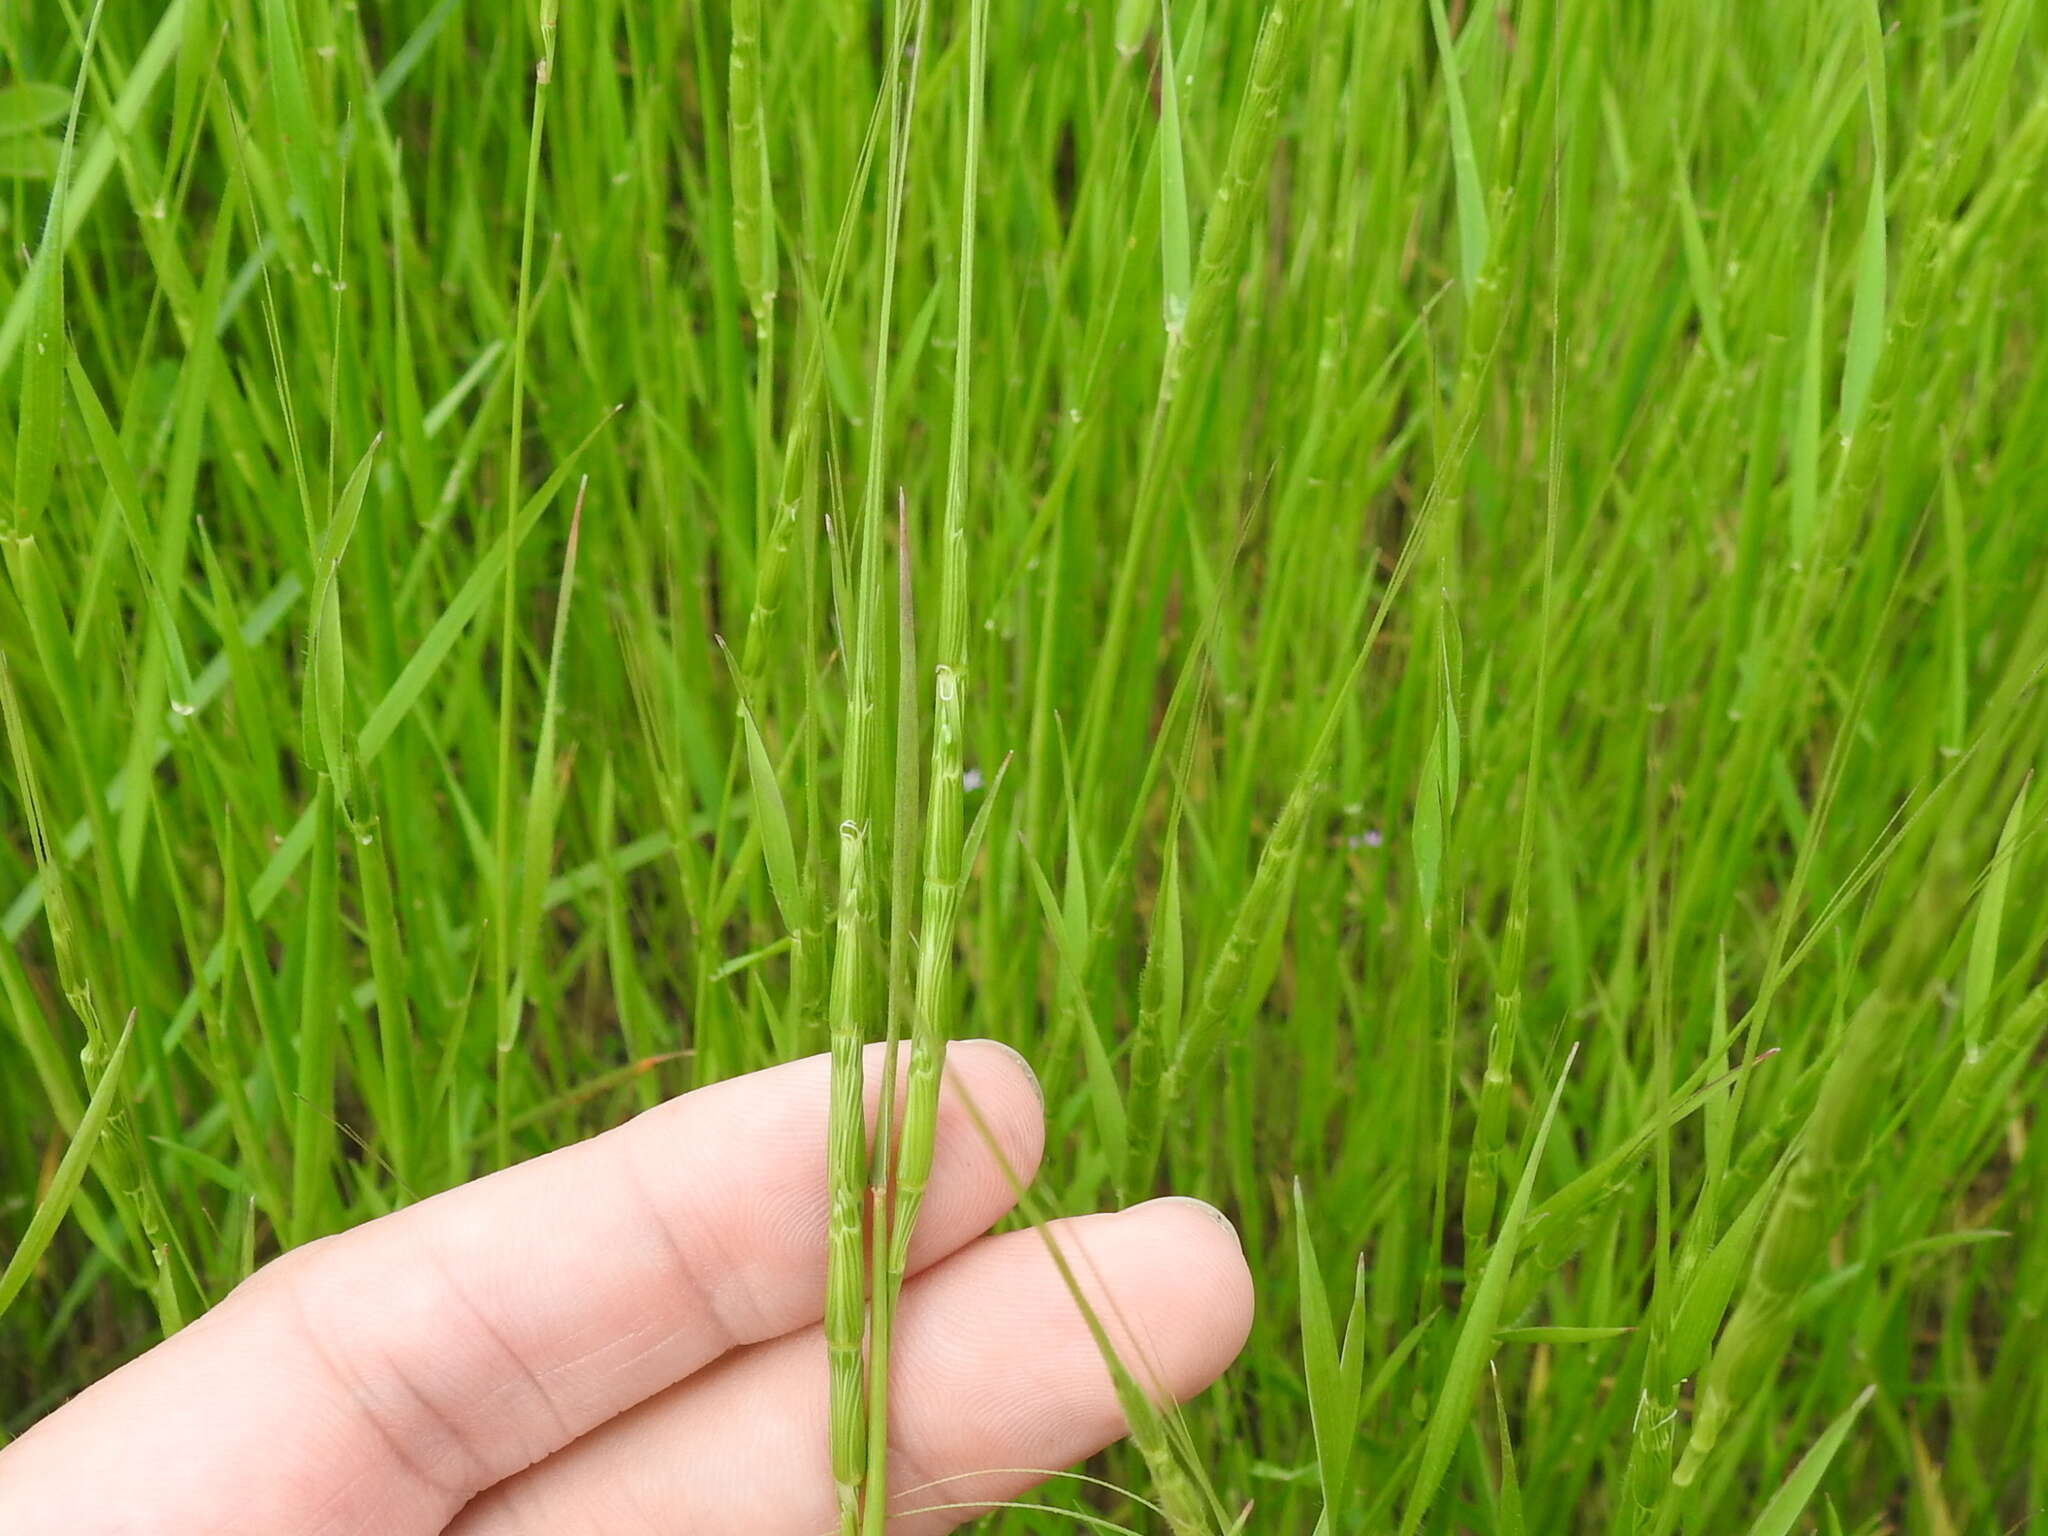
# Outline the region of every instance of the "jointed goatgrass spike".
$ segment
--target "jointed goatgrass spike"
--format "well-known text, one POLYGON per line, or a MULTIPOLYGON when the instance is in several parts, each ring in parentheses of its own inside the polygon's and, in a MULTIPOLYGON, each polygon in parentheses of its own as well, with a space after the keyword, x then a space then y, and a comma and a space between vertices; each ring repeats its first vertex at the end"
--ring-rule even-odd
MULTIPOLYGON (((832 1070, 828 1179, 831 1190, 826 1336, 831 1379, 831 1453, 841 1532, 851 1536, 862 1528, 864 1484, 868 1475, 869 1403, 861 1343, 868 1302, 863 1203, 869 1169, 862 1113, 862 1049, 878 994, 869 953, 877 934, 871 829, 877 809, 874 784, 881 756, 878 714, 881 702, 881 594, 884 589, 882 513, 891 331, 910 132, 926 20, 922 0, 899 0, 889 31, 890 46, 884 81, 887 127, 881 296, 876 318, 877 340, 869 397, 874 418, 869 424, 853 574, 851 628, 846 632, 847 714, 842 800, 839 915, 835 932, 829 1002, 832 1070)), ((892 1102, 896 1084, 884 1081, 881 1093, 892 1102)))
POLYGON ((1254 215, 1255 194, 1267 174, 1278 131, 1283 89, 1299 50, 1320 15, 1321 0, 1279 0, 1261 14, 1246 88, 1235 119, 1223 169, 1199 243, 1185 320, 1169 337, 1148 434, 1145 439, 1131 519, 1111 596, 1100 652, 1112 663, 1096 669, 1079 730, 1084 781, 1093 779, 1110 699, 1124 651, 1142 565, 1152 539, 1153 522, 1164 498, 1173 439, 1186 408, 1179 404, 1183 379, 1194 365, 1207 360, 1233 288, 1240 251, 1254 215))
MULTIPOLYGON (((886 1492, 888 1481, 890 1371, 896 1291, 889 1283, 895 1248, 891 1206, 892 1180, 896 1177, 902 1132, 896 1118, 899 1057, 906 1017, 911 1011, 913 876, 917 861, 918 790, 916 760, 918 739, 917 666, 907 509, 898 499, 898 661, 896 687, 895 779, 891 823, 890 915, 881 1092, 869 1161, 868 1200, 870 1277, 868 1418, 866 1488, 886 1492)), ((888 1504, 886 1496, 869 1496, 863 1508, 864 1528, 874 1536, 883 1536, 888 1504)))
POLYGON ((944 509, 940 538, 940 601, 933 692, 928 814, 924 826, 924 866, 908 1099, 888 1285, 891 1297, 900 1289, 911 1234, 929 1176, 945 1047, 952 1029, 952 936, 966 867, 962 847, 965 709, 968 680, 967 631, 967 521, 977 200, 988 13, 986 0, 975 0, 968 9, 967 112, 964 140, 959 269, 954 326, 956 358, 944 509))
POLYGON ((760 0, 736 0, 731 9, 728 88, 733 229, 736 264, 758 326, 766 321, 777 293, 777 245, 763 96, 760 0))

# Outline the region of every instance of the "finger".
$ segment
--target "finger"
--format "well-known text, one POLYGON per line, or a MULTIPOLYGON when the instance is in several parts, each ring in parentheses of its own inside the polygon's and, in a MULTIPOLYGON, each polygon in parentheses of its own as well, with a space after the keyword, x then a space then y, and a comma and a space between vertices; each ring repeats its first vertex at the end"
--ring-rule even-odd
MULTIPOLYGON (((992 1501, 1013 1498, 1045 1474, 1091 1454, 1124 1433, 1125 1426, 1106 1367, 1038 1232, 984 1238, 933 1268, 905 1289, 892 1354, 891 1446, 892 1532, 927 1533, 952 1529, 992 1501)), ((650 1536, 682 1530, 744 1530, 764 1536, 811 1536, 837 1526, 828 1454, 828 1381, 822 1337, 807 1330, 743 1351, 602 1427, 554 1457, 479 1497, 450 1528, 450 1536, 650 1536)), ((1215 1379, 1242 1345, 1252 1319, 1252 1282, 1235 1236, 1214 1212, 1193 1202, 1165 1199, 1126 1212, 1057 1222, 1051 1228, 1134 1375, 1179 1402, 1215 1379)))
MULTIPOLYGON (((41 1465, 54 1491, 120 1445, 126 1486, 149 1490, 148 1528, 339 1532, 437 1530, 473 1495, 741 1345, 782 1334, 822 1316, 828 1199, 824 1174, 828 1062, 821 1056, 696 1091, 604 1134, 287 1255, 191 1328, 84 1394, 0 1457, 0 1517, 41 1465), (224 1480, 234 1507, 214 1510, 224 1480)), ((982 1232, 1013 1203, 1009 1179, 959 1099, 964 1086, 1008 1163, 1028 1178, 1042 1149, 1042 1108, 1028 1068, 1007 1048, 976 1041, 951 1050, 932 1180, 910 1262, 922 1267, 982 1232)), ((94 1503, 101 1524, 27 1523, 9 1528, 105 1530, 106 1504, 94 1503)), ((879 1049, 868 1054, 870 1114, 878 1097, 879 1049)))

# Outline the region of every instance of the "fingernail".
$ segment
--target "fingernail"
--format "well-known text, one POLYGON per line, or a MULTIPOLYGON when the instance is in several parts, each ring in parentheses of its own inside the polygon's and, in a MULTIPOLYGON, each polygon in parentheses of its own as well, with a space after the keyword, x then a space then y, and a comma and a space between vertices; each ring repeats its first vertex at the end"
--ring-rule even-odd
POLYGON ((1027 1059, 1017 1050, 1004 1042, 986 1039, 983 1043, 1007 1055, 1012 1059, 1032 1090, 1042 1108, 1045 1103, 1044 1089, 1035 1071, 1027 1059))
POLYGON ((1179 1204, 1192 1208, 1229 1233, 1242 1252, 1242 1239, 1233 1222, 1220 1209, 1198 1198, 1182 1195, 1163 1196, 1149 1204, 1179 1204))

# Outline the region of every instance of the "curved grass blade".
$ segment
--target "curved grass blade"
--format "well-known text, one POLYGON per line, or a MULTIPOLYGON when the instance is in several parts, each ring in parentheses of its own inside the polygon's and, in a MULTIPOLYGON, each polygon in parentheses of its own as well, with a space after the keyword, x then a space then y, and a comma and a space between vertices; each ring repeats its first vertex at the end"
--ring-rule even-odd
POLYGON ((91 1160, 94 1148, 120 1096, 122 1076, 137 1016, 131 1011, 76 1129, 4 1271, 0 1271, 0 1315, 4 1315, 20 1293, 55 1234, 78 1191, 91 1160))
POLYGON ((1876 1386, 1865 1387, 1850 1406, 1827 1427, 1811 1449, 1801 1459, 1787 1480, 1767 1503, 1749 1529, 1748 1536, 1788 1536, 1862 1411, 1876 1393, 1876 1386))
POLYGON ((1573 1045, 1532 1142, 1517 1188, 1502 1222, 1501 1231, 1463 1314, 1442 1385, 1424 1432, 1421 1455, 1400 1529, 1404 1536, 1413 1536, 1434 1500, 1457 1447, 1467 1430, 1482 1371, 1496 1346, 1497 1329, 1544 1150, 1579 1048, 1573 1045))

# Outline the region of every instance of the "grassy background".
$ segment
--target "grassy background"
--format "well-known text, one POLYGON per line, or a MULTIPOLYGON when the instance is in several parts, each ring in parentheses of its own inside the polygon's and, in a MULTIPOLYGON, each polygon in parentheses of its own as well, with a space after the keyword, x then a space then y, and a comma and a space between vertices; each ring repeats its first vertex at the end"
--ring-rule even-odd
MULTIPOLYGON (((1259 1528, 1470 1531, 2005 1531, 2048 1508, 2048 1253, 2039 823, 2023 789, 2048 740, 2039 676, 2048 652, 2043 20, 2028 0, 1455 6, 1303 0, 1253 76, 1258 6, 1176 4, 1169 80, 1151 6, 991 5, 972 314, 956 312, 968 79, 965 5, 934 8, 912 64, 865 5, 767 6, 760 73, 772 223, 734 229, 727 13, 705 6, 576 0, 544 37, 478 0, 193 0, 105 6, 82 77, 80 0, 0 12, 1 699, 0 944, 0 1425, 11 1432, 214 1300, 270 1253, 601 1127, 664 1094, 825 1045, 763 864, 763 787, 740 749, 733 645, 804 863, 828 893, 846 722, 833 585, 857 580, 848 534, 906 540, 922 635, 933 621, 955 372, 967 358, 967 815, 1009 764, 958 922, 959 1029, 1017 1043, 1049 1087, 1048 1208, 1069 1211, 1170 1186, 1223 1204, 1247 1236, 1262 1300, 1246 1357, 1185 1415, 1185 1455, 1259 1528), (889 75, 911 96, 893 200, 872 115, 889 75), (773 228, 778 297, 757 307, 760 233, 773 228)), ((875 822, 886 857, 896 748, 885 729, 875 822)), ((1073 1487, 1053 1496, 1144 1523, 1137 1505, 1073 1487)))

